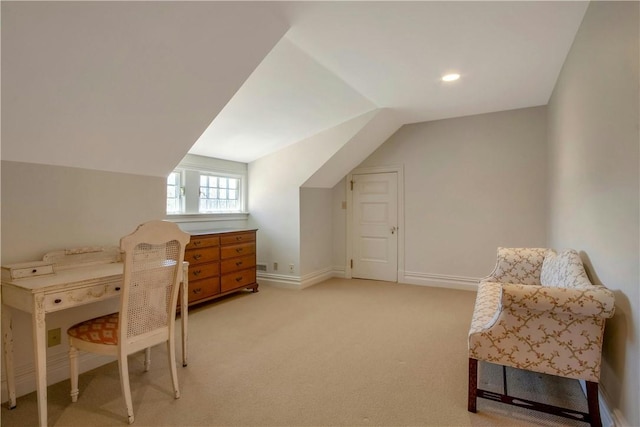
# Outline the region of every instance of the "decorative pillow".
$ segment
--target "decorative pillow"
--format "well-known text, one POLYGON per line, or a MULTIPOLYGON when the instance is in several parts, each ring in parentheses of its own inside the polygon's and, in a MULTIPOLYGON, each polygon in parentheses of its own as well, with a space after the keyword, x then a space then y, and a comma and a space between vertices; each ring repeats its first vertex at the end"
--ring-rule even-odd
POLYGON ((583 288, 592 286, 584 268, 582 261, 578 253, 572 249, 568 249, 557 253, 554 251, 549 251, 545 257, 542 266, 540 281, 543 286, 552 287, 577 288, 583 288))
POLYGON ((548 248, 510 248, 498 247, 497 262, 492 274, 484 280, 508 283, 534 285, 540 285, 540 274, 543 261, 548 248))

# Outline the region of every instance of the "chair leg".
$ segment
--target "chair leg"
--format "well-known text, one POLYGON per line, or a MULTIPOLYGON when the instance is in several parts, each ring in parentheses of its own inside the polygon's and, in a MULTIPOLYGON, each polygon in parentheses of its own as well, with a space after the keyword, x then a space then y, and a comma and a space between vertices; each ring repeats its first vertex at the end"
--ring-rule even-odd
POLYGON ((78 350, 70 344, 69 351, 70 374, 71 388, 71 392, 70 394, 72 402, 77 402, 78 397, 79 393, 78 382, 78 377, 79 373, 78 370, 78 350))
POLYGON ((468 392, 468 412, 476 413, 477 409, 477 391, 478 369, 478 359, 469 358, 469 369, 468 392))
POLYGON ((599 408, 598 386, 597 382, 586 381, 586 385, 588 406, 588 410, 590 418, 590 423, 591 427, 601 427, 602 425, 599 408))
POLYGON ((171 372, 172 382, 174 390, 174 395, 175 399, 180 399, 180 393, 178 381, 176 364, 175 351, 175 344, 174 340, 170 338, 167 342, 167 349, 169 357, 169 365, 171 372))
POLYGON ((145 349, 145 356, 144 367, 144 371, 147 372, 150 370, 151 358, 151 347, 149 347, 145 349))
POLYGON ((127 355, 120 354, 118 360, 119 369, 120 371, 121 387, 127 410, 128 422, 130 424, 134 423, 134 418, 132 402, 130 386, 128 368, 128 360, 127 355))

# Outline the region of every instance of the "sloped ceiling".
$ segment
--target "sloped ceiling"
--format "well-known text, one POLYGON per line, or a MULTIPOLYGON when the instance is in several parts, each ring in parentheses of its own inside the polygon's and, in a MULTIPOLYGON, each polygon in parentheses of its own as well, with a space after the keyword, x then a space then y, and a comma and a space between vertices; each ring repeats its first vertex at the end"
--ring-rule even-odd
POLYGON ((581 2, 298 2, 2 2, 2 159, 159 176, 166 176, 187 152, 249 162, 375 109, 393 111, 401 124, 546 104, 588 3, 581 2), (445 86, 438 78, 449 70, 461 73, 460 81, 445 86))
POLYGON ((270 53, 215 119, 191 149, 191 153, 243 162, 249 162, 318 133, 365 112, 375 110, 376 106, 293 44, 288 38, 284 37, 270 53))
POLYGON ((167 176, 229 100, 288 29, 288 24, 265 3, 171 2, 2 2, 2 159, 156 176, 167 176))

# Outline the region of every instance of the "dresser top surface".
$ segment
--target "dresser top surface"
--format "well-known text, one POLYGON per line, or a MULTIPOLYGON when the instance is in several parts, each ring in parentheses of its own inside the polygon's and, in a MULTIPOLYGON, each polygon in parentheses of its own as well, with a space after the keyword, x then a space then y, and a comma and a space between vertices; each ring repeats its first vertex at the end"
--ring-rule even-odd
POLYGON ((197 230, 185 231, 194 236, 206 235, 213 234, 223 234, 240 232, 244 232, 257 231, 257 229, 251 228, 228 228, 226 229, 209 229, 197 230))

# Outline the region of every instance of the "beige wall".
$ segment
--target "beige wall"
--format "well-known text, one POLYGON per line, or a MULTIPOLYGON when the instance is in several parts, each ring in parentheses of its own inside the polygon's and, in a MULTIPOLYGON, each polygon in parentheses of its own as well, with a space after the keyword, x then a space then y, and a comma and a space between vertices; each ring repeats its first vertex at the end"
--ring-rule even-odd
MULTIPOLYGON (((414 124, 404 126, 359 166, 363 167, 400 165, 404 167, 405 231, 405 265, 399 267, 405 271, 405 282, 420 284, 421 280, 431 283, 439 278, 478 278, 487 275, 494 266, 497 246, 544 246, 546 242, 546 107, 531 108, 414 124)), ((344 215, 344 211, 334 211, 334 216, 344 215)), ((342 192, 341 186, 337 186, 333 191, 342 192)))
POLYGON ((616 297, 616 316, 606 325, 601 384, 610 405, 623 424, 640 426, 638 398, 640 394, 640 347, 639 194, 639 72, 639 2, 591 2, 560 75, 549 104, 550 200, 550 244, 555 247, 571 247, 581 251, 592 279, 614 290, 616 297))
MULTIPOLYGON (((15 162, 1 161, 1 224, 2 264, 41 259, 45 252, 56 249, 80 246, 118 245, 120 237, 133 231, 139 223, 152 219, 161 219, 165 217, 166 203, 166 182, 164 178, 95 171, 83 169, 15 162)), ((14 348, 18 396, 34 390, 33 350, 31 340, 31 321, 27 314, 16 312, 14 319, 14 348)), ((117 310, 117 300, 100 303, 90 304, 71 310, 67 310, 47 316, 47 329, 60 328, 64 331, 76 322, 117 310)), ((65 333, 61 345, 47 349, 49 384, 68 378, 67 345, 65 333)), ((81 357, 81 367, 85 368, 102 363, 97 359, 92 359, 95 365, 87 364, 87 358, 81 357)), ((6 398, 6 385, 3 377, 3 400, 6 398)))
POLYGON ((331 272, 332 268, 332 217, 331 213, 332 201, 332 190, 321 188, 300 188, 300 268, 303 282, 306 276, 319 274, 323 272, 331 272))
POLYGON ((118 245, 120 237, 132 231, 140 223, 150 219, 163 219, 166 215, 166 182, 163 178, 25 163, 2 161, 1 167, 2 181, 2 264, 38 259, 49 250, 75 246, 106 245, 118 245))

